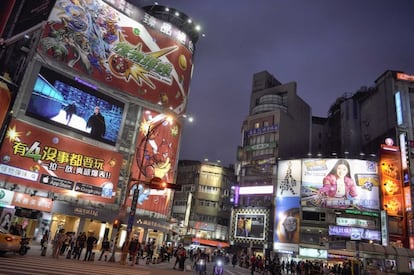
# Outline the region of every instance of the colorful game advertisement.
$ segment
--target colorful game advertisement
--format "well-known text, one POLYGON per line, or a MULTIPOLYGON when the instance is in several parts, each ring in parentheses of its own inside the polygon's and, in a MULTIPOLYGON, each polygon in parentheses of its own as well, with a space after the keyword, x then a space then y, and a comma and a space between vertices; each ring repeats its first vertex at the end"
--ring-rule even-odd
POLYGON ((15 119, 10 122, 0 153, 0 179, 10 181, 30 187, 92 200, 110 203, 114 202, 123 155, 118 153, 89 145, 68 137, 48 131, 15 119))
POLYGON ((161 20, 151 16, 137 7, 133 20, 100 0, 81 1, 57 0, 52 11, 38 48, 40 53, 63 63, 82 74, 86 74, 97 82, 146 101, 150 103, 160 105, 178 114, 185 112, 190 82, 192 74, 194 45, 187 35, 170 23, 161 20))

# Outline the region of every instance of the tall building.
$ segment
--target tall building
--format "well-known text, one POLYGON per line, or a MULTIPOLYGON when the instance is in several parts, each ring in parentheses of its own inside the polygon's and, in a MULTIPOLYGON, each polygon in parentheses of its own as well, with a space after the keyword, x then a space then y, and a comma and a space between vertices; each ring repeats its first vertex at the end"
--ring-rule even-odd
POLYGON ((236 169, 239 184, 236 188, 230 242, 240 248, 244 248, 244 252, 271 255, 270 250, 283 261, 302 260, 321 261, 330 265, 338 264, 351 266, 356 274, 363 268, 369 272, 380 269, 389 272, 412 272, 414 253, 414 244, 412 204, 413 185, 411 180, 414 169, 411 164, 413 143, 413 111, 411 95, 414 90, 414 76, 388 70, 375 81, 375 87, 363 87, 354 93, 341 96, 333 103, 326 118, 314 117, 310 120, 310 108, 296 95, 295 84, 283 85, 266 71, 254 75, 249 115, 243 123, 243 135, 242 144, 239 148, 236 169))
POLYGON ((249 114, 243 122, 242 127, 242 143, 239 148, 236 169, 239 185, 236 190, 235 209, 233 215, 233 224, 240 220, 240 224, 247 221, 255 228, 255 232, 249 237, 235 229, 229 234, 233 244, 248 247, 256 248, 260 250, 270 246, 272 242, 272 226, 267 226, 274 213, 273 204, 274 196, 273 191, 276 181, 277 164, 279 159, 297 157, 305 155, 310 151, 311 109, 297 94, 297 87, 295 82, 283 84, 266 71, 254 74, 250 103, 249 114))
POLYGON ((0 52, 0 126, 0 188, 6 195, 1 204, 0 212, 11 214, 13 223, 25 224, 27 237, 39 238, 48 229, 52 237, 62 227, 68 232, 83 232, 94 231, 101 241, 103 237, 116 238, 116 245, 122 244, 126 236, 136 233, 141 241, 155 240, 158 245, 169 240, 170 225, 168 221, 171 208, 173 189, 156 190, 152 184, 163 181, 174 184, 180 138, 188 100, 188 94, 193 68, 193 58, 198 37, 194 24, 186 14, 169 9, 175 14, 171 17, 165 7, 156 5, 141 8, 124 1, 103 0, 81 1, 11 1, 7 0, 1 12, 0 31, 2 38, 0 52), (115 219, 121 222, 119 228, 112 230, 115 219))
POLYGON ((181 186, 181 191, 175 192, 174 197, 171 214, 177 225, 174 230, 181 236, 185 236, 184 243, 189 245, 189 238, 198 243, 219 246, 228 246, 228 233, 230 229, 230 216, 232 207, 231 198, 232 187, 235 183, 234 167, 224 167, 216 163, 185 160, 180 160, 178 164, 176 183, 181 186))

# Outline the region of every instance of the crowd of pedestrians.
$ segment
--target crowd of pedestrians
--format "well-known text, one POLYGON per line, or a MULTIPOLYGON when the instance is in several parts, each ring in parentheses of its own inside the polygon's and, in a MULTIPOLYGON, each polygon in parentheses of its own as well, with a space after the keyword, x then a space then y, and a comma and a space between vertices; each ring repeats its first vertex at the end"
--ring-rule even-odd
MULTIPOLYGON (((252 275, 260 274, 263 275, 285 275, 289 274, 302 275, 348 275, 352 274, 352 269, 351 262, 347 262, 339 263, 329 266, 321 261, 301 260, 292 260, 288 261, 282 260, 277 256, 267 259, 258 254, 254 254, 250 255, 243 251, 231 254, 225 253, 219 250, 193 249, 187 249, 181 244, 176 247, 164 244, 157 248, 155 240, 149 240, 146 242, 140 243, 137 236, 133 236, 130 240, 125 241, 122 247, 120 264, 140 265, 140 258, 144 264, 153 264, 173 260, 172 268, 176 270, 195 270, 198 259, 203 258, 208 262, 214 262, 216 257, 223 257, 226 264, 231 264, 233 268, 237 265, 241 267, 249 269, 252 275)), ((114 246, 113 240, 109 241, 106 237, 102 240, 100 247, 96 247, 98 241, 93 232, 81 232, 77 236, 72 232, 66 232, 61 228, 55 235, 51 242, 52 246, 52 250, 51 257, 56 258, 63 256, 70 259, 89 261, 95 260, 95 251, 100 251, 98 261, 108 261, 114 246), (86 251, 81 259, 81 256, 84 249, 86 251)), ((49 239, 49 232, 45 231, 41 243, 42 256, 46 255, 45 253, 49 239)))

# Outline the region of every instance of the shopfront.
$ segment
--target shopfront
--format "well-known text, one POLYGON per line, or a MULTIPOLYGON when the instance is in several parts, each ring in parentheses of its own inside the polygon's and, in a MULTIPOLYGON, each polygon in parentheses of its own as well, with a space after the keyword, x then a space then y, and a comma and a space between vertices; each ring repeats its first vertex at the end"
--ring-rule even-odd
POLYGON ((113 231, 112 224, 115 219, 118 215, 118 211, 116 211, 104 208, 97 208, 85 206, 79 204, 63 202, 54 202, 52 211, 52 215, 50 227, 50 231, 53 239, 54 234, 59 230, 63 228, 67 232, 73 232, 76 234, 83 232, 89 233, 93 232, 98 239, 98 244, 102 241, 104 237, 108 237, 108 239, 113 239, 112 235, 113 231))
POLYGON ((9 231, 24 236, 36 239, 48 228, 50 221, 50 213, 52 209, 53 203, 51 199, 43 197, 35 196, 29 194, 12 191, 0 188, 0 209, 1 213, 0 220, 0 226, 9 231))

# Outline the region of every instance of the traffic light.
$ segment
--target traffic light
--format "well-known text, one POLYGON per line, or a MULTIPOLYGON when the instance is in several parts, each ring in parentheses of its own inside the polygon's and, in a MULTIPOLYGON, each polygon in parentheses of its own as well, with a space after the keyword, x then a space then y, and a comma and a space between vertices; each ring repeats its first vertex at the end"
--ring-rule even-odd
POLYGON ((152 178, 147 186, 152 189, 161 190, 167 189, 171 189, 179 191, 181 190, 181 186, 180 185, 168 183, 164 181, 161 178, 155 177, 153 178, 152 178))
POLYGON ((120 223, 121 223, 119 219, 115 219, 113 223, 113 227, 114 229, 118 229, 120 225, 120 223))

